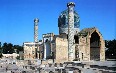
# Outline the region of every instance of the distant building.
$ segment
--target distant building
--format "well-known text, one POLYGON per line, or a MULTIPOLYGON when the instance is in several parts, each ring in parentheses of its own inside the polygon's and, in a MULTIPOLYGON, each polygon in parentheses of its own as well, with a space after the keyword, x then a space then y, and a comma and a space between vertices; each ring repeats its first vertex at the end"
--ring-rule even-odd
POLYGON ((12 54, 3 54, 2 53, 3 57, 9 58, 16 59, 17 56, 19 56, 19 54, 14 53, 12 54))
POLYGON ((26 42, 23 44, 24 52, 24 58, 25 60, 30 59, 36 59, 38 57, 38 53, 37 52, 39 49, 39 43, 30 42, 26 42))
MULTIPOLYGON (((69 61, 69 59, 71 55, 72 60, 70 60, 71 61, 75 60, 80 61, 104 61, 105 59, 105 45, 102 34, 99 31, 96 27, 89 28, 85 28, 81 30, 79 28, 80 24, 80 20, 79 16, 76 12, 75 10, 69 16, 69 12, 67 12, 70 11, 69 9, 64 11, 59 15, 58 21, 59 33, 60 34, 56 35, 52 33, 43 34, 42 40, 38 42, 31 42, 24 43, 24 59, 43 59, 45 60, 50 59, 54 59, 56 63, 57 62, 62 62, 69 61), (69 21, 72 26, 71 25, 71 30, 72 30, 70 34, 72 34, 72 37, 69 36, 69 31, 70 27, 69 26, 69 21), (72 47, 70 50, 69 45, 69 38, 71 38, 71 41, 72 47), (73 15, 75 16, 70 16, 73 15)), ((69 5, 68 6, 72 5, 76 6, 75 5, 73 2, 71 2, 67 4, 69 5)), ((37 37, 36 40, 37 41, 37 37)))
POLYGON ((33 59, 41 59, 39 58, 40 54, 38 54, 40 50, 39 49, 39 45, 41 42, 39 44, 38 37, 38 24, 39 20, 40 19, 36 18, 34 20, 34 42, 25 42, 23 43, 24 53, 24 60, 33 59))
POLYGON ((43 45, 44 51, 43 49, 44 55, 44 59, 49 59, 51 55, 52 49, 51 50, 52 46, 52 43, 54 34, 52 33, 46 33, 48 34, 43 34, 43 45))

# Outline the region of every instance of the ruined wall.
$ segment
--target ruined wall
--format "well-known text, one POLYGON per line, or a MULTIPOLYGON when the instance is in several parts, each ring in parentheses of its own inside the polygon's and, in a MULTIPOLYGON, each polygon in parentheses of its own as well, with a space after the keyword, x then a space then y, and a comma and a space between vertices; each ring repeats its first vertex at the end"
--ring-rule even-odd
POLYGON ((101 44, 100 51, 100 61, 105 61, 105 42, 101 37, 100 40, 101 44))
MULTIPOLYGON (((24 51, 24 60, 31 59, 35 59, 36 57, 35 49, 36 47, 38 52, 39 51, 39 47, 35 46, 38 45, 39 46, 38 42, 37 44, 36 44, 32 42, 31 42, 24 43, 24 47, 23 45, 24 51)), ((39 54, 37 54, 38 56, 39 58, 39 54)))
POLYGON ((105 44, 103 38, 101 34, 98 30, 99 29, 93 28, 89 29, 91 28, 88 29, 84 31, 89 33, 86 35, 88 36, 82 36, 84 35, 79 36, 79 46, 78 44, 79 51, 79 55, 80 61, 85 61, 96 60, 105 61, 105 44), (89 42, 93 40, 90 38, 92 38, 93 37, 93 39, 96 38, 94 39, 98 38, 98 40, 96 40, 100 42, 95 42, 97 41, 94 42, 94 48, 92 49, 89 47, 93 47, 93 45, 89 42), (91 53, 93 53, 95 57, 93 59, 89 59, 92 58, 91 53), (94 31, 95 32, 98 34, 93 36, 93 34, 92 36, 93 32, 95 35, 94 31), (99 49, 99 50, 98 50, 94 50, 98 48, 99 49), (97 51, 98 55, 96 55, 96 53, 97 51), (100 55, 100 58, 97 56, 100 55), (98 51, 100 50, 100 51, 98 54, 98 51), (100 45, 97 44, 99 43, 100 45))
POLYGON ((34 47, 29 45, 25 45, 24 48, 24 57, 25 61, 27 59, 33 59, 34 57, 34 49, 33 51, 34 47))
POLYGON ((68 44, 67 39, 65 39, 57 37, 55 42, 56 48, 56 56, 55 54, 56 58, 56 63, 59 63, 68 61, 68 44))
POLYGON ((89 51, 90 47, 89 49, 89 43, 87 37, 81 36, 79 38, 79 46, 78 44, 79 52, 79 57, 80 61, 89 61, 90 53, 90 49, 89 51))

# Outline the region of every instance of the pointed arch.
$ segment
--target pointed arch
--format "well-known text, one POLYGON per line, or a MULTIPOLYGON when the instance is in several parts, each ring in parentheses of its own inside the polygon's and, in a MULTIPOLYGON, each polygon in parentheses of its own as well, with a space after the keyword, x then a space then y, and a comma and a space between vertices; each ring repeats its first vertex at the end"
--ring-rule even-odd
POLYGON ((90 60, 100 60, 100 47, 101 41, 100 43, 100 38, 99 34, 95 31, 91 34, 90 43, 90 60))

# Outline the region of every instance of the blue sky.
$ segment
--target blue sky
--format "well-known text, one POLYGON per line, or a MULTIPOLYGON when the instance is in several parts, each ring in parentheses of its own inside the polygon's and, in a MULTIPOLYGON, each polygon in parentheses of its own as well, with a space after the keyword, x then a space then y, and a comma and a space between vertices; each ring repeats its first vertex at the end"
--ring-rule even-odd
POLYGON ((102 34, 105 40, 111 40, 115 38, 116 38, 116 0, 40 0, 42 1, 38 0, 0 0, 0 42, 4 43, 5 42, 16 44, 23 45, 23 42, 32 42, 34 41, 33 37, 34 31, 33 26, 34 28, 34 21, 33 23, 34 18, 39 18, 40 22, 39 23, 39 39, 43 38, 42 37, 42 34, 53 32, 54 34, 58 34, 58 17, 60 14, 60 12, 68 8, 66 4, 71 1, 71 2, 75 2, 76 6, 75 5, 75 9, 78 13, 80 18, 80 30, 84 28, 93 27, 97 27, 102 34))

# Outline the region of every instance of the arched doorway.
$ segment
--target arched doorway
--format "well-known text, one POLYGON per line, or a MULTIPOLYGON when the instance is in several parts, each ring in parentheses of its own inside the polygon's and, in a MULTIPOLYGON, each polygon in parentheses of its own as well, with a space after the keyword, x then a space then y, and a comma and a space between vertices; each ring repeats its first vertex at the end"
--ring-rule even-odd
POLYGON ((78 45, 79 43, 79 39, 78 35, 74 35, 75 47, 75 58, 79 60, 79 50, 78 45))
POLYGON ((74 36, 75 44, 79 44, 79 37, 76 35, 74 36))
POLYGON ((91 34, 90 43, 90 60, 95 60, 99 61, 100 59, 100 37, 96 31, 91 34))

